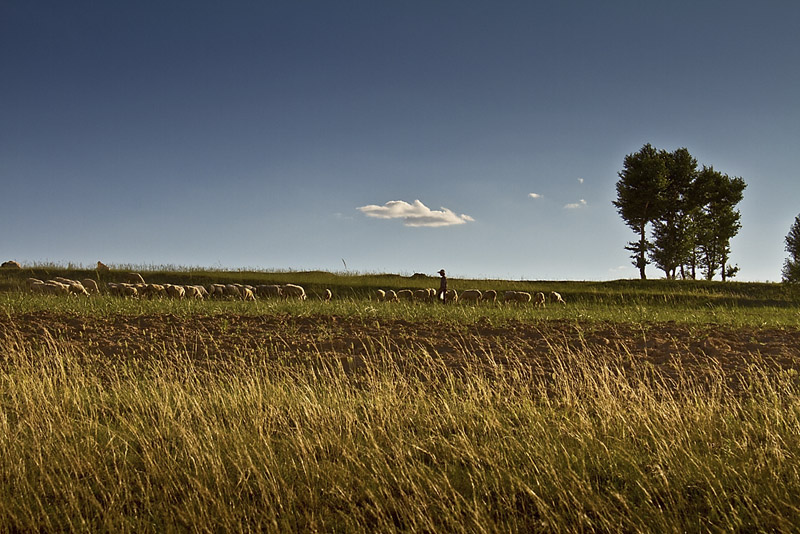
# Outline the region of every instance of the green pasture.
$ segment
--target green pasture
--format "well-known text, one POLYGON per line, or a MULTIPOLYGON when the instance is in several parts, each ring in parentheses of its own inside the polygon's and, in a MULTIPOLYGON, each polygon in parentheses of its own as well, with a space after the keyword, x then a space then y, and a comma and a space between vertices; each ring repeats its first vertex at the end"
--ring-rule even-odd
POLYGON ((79 314, 140 314, 144 313, 203 314, 233 313, 244 314, 329 314, 364 317, 394 317, 414 321, 426 320, 472 322, 482 318, 492 321, 520 320, 533 321, 554 319, 583 321, 708 323, 739 326, 800 328, 800 287, 785 284, 705 281, 623 280, 600 282, 570 281, 528 281, 449 279, 449 287, 462 291, 466 289, 496 290, 501 301, 503 291, 559 292, 568 304, 562 307, 549 302, 545 308, 501 304, 457 305, 442 306, 428 303, 380 303, 375 296, 378 289, 415 289, 438 286, 438 278, 417 275, 405 276, 394 274, 350 274, 322 272, 214 271, 195 269, 167 270, 162 268, 138 269, 147 282, 182 284, 239 283, 252 285, 294 283, 304 286, 310 298, 305 302, 263 300, 253 303, 221 301, 192 302, 163 300, 127 300, 103 295, 87 299, 38 296, 26 292, 25 279, 29 277, 44 279, 60 276, 76 279, 92 278, 101 283, 124 281, 129 269, 118 269, 101 275, 98 271, 51 266, 0 271, 0 307, 10 314, 44 309, 79 314), (320 302, 319 297, 326 288, 333 292, 333 301, 326 303, 320 302))

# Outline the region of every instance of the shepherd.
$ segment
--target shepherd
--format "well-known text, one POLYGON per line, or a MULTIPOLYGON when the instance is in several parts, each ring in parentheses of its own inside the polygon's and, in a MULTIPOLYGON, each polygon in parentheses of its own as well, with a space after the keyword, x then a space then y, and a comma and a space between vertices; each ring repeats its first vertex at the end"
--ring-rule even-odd
POLYGON ((446 303, 447 281, 445 272, 444 268, 437 272, 440 276, 440 285, 439 289, 437 293, 437 299, 441 300, 443 304, 446 303))

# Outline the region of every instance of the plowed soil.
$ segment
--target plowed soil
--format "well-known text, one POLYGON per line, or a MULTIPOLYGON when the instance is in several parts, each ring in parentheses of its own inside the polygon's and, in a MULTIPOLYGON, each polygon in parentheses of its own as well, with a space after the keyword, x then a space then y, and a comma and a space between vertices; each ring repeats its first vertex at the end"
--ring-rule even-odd
POLYGON ((453 323, 417 323, 394 319, 366 320, 361 318, 324 315, 306 317, 284 316, 197 315, 193 316, 155 315, 95 317, 36 313, 0 317, 0 346, 8 346, 8 341, 34 345, 55 342, 60 346, 73 346, 86 353, 95 353, 113 361, 129 358, 157 358, 174 347, 199 360, 262 354, 266 357, 306 357, 340 358, 349 365, 356 365, 383 349, 401 355, 406 351, 424 351, 456 368, 469 362, 488 361, 503 363, 513 360, 538 366, 545 372, 554 355, 586 351, 608 361, 619 360, 622 366, 635 362, 647 362, 668 375, 679 368, 700 370, 714 367, 734 377, 756 360, 774 369, 800 369, 800 331, 791 329, 734 328, 716 325, 691 325, 676 323, 640 324, 560 321, 490 323, 484 320, 468 325, 453 323))

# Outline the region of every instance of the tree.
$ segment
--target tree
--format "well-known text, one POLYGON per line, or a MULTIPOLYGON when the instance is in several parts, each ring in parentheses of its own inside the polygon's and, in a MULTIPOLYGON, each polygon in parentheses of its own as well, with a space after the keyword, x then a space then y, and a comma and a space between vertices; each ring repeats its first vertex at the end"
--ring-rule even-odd
POLYGON ((667 171, 664 158, 649 144, 645 144, 639 152, 627 155, 623 163, 623 169, 618 175, 620 179, 616 184, 617 200, 613 201, 620 215, 629 227, 639 235, 639 240, 631 242, 625 248, 632 252, 633 263, 639 270, 641 279, 646 279, 645 267, 649 262, 646 255, 652 244, 647 240, 647 225, 660 215, 662 193, 667 184, 667 171))
POLYGON ((663 271, 667 279, 684 278, 696 278, 698 269, 710 280, 719 272, 723 281, 736 275, 739 270, 738 266, 729 266, 730 241, 741 229, 740 214, 736 206, 742 199, 746 184, 740 176, 731 178, 705 165, 701 171, 697 171, 697 162, 684 147, 671 152, 657 150, 647 143, 637 152, 626 156, 616 185, 617 198, 613 203, 628 226, 637 233, 639 240, 627 243, 626 250, 632 251, 633 264, 638 268, 642 279, 646 279, 645 268, 650 262, 663 271), (652 228, 652 240, 648 239, 648 223, 652 228))
POLYGON ((800 282, 800 215, 798 215, 785 238, 785 250, 789 253, 790 257, 786 259, 782 271, 783 282, 790 283, 796 283, 800 282))
POLYGON ((706 279, 711 280, 719 269, 723 282, 730 275, 735 275, 738 269, 728 269, 727 264, 730 253, 730 241, 738 232, 741 227, 739 211, 734 208, 742 199, 746 184, 740 176, 731 178, 709 167, 703 166, 696 179, 695 191, 701 207, 695 217, 697 240, 700 256, 700 263, 706 279))
POLYGON ((660 214, 653 222, 653 241, 649 256, 653 263, 664 272, 667 279, 675 279, 679 266, 684 279, 686 275, 683 268, 687 262, 693 246, 692 231, 692 218, 696 210, 696 200, 691 193, 693 184, 697 174, 697 160, 691 156, 686 148, 680 148, 671 153, 665 151, 659 152, 666 166, 666 184, 660 195, 660 214))

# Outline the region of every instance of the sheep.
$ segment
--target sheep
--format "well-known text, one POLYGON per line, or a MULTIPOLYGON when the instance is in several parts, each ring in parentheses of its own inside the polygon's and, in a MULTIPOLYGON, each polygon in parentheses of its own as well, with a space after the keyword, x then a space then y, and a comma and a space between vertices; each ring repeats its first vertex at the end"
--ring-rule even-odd
POLYGON ((193 285, 189 285, 184 287, 185 295, 186 298, 198 300, 203 300, 203 294, 197 286, 193 285))
POLYGON ((384 299, 388 302, 398 302, 399 300, 397 293, 393 290, 386 290, 386 299, 384 299))
POLYGON ((260 297, 273 297, 277 298, 282 296, 281 289, 279 285, 257 285, 255 294, 260 297))
POLYGON ((0 268, 17 269, 22 269, 21 265, 17 262, 13 260, 2 262, 4 263, 0 264, 0 268))
POLYGON ((164 286, 168 296, 172 298, 180 300, 186 297, 186 289, 180 285, 166 284, 164 286))
POLYGON ((255 295, 252 290, 248 287, 242 287, 240 290, 242 300, 247 301, 256 301, 256 299, 255 295))
POLYGON ((88 296, 90 294, 81 283, 76 280, 70 279, 63 277, 55 277, 52 281, 59 283, 68 287, 69 293, 88 296))
POLYGON ((445 302, 451 302, 455 303, 458 302, 459 297, 458 292, 454 289, 448 289, 445 294, 445 302))
POLYGON ((87 278, 81 281, 86 290, 91 294, 99 293, 99 288, 97 283, 95 280, 87 278))
POLYGON ((540 307, 545 308, 546 306, 546 298, 544 293, 542 292, 537 292, 533 297, 533 302, 535 307, 540 307))
POLYGON ((142 292, 143 296, 146 296, 151 299, 156 298, 164 298, 168 297, 168 293, 164 285, 156 284, 147 284, 142 292))
POLYGON ((385 291, 381 289, 377 289, 376 292, 376 297, 378 302, 382 302, 387 299, 386 298, 386 291, 385 291))
POLYGON ((409 289, 405 289, 397 291, 397 297, 399 300, 403 300, 412 301, 414 296, 413 291, 409 289))
POLYGON ((119 284, 120 288, 120 294, 125 297, 138 297, 139 293, 137 287, 131 284, 119 284))
POLYGON ((565 306, 566 304, 562 297, 558 292, 552 291, 550 293, 550 298, 551 302, 559 303, 565 306))
POLYGON ((223 297, 229 297, 235 299, 242 299, 242 293, 238 285, 232 284, 227 284, 223 286, 223 297))
POLYGON ((79 281, 73 281, 75 283, 69 284, 69 289, 70 293, 78 295, 89 296, 90 294, 84 286, 79 281))
POLYGON ((480 301, 482 297, 481 291, 476 289, 464 290, 460 295, 459 299, 462 303, 467 302, 472 302, 476 303, 480 301))
POLYGON ((195 286, 203 299, 207 299, 209 296, 209 294, 207 290, 204 286, 200 285, 195 285, 195 286))
POLYGON ((131 284, 145 284, 145 282, 141 274, 137 273, 128 273, 126 276, 126 281, 131 284))
POLYGON ((306 300, 306 293, 303 287, 293 284, 285 284, 280 287, 285 298, 297 298, 300 300, 306 300))
POLYGON ((322 296, 322 300, 326 302, 329 302, 332 298, 332 293, 330 289, 326 288, 322 296))
POLYGON ((45 283, 41 280, 36 278, 30 277, 26 279, 26 283, 29 288, 30 289, 31 289, 33 285, 41 284, 45 283))
POLYGON ((110 270, 108 266, 107 266, 103 263, 99 261, 97 261, 97 265, 96 270, 100 273, 106 273, 110 272, 110 270))
POLYGON ((69 295, 69 286, 60 283, 53 280, 49 280, 38 284, 33 284, 31 289, 35 292, 39 292, 44 294, 57 295, 69 295))
POLYGON ((484 291, 482 295, 481 300, 485 302, 490 302, 494 303, 496 300, 497 296, 497 292, 494 290, 486 290, 488 291, 484 291))
POLYGON ((531 294, 526 292, 509 290, 504 292, 504 302, 515 302, 524 304, 530 302, 532 298, 531 294))
POLYGON ((225 295, 225 285, 216 283, 214 284, 210 284, 207 288, 208 294, 209 292, 209 297, 223 298, 225 295))

